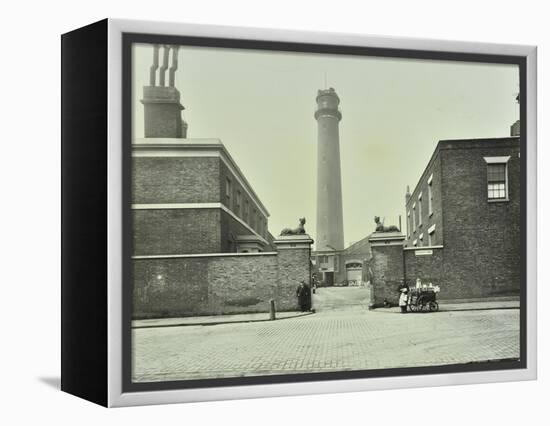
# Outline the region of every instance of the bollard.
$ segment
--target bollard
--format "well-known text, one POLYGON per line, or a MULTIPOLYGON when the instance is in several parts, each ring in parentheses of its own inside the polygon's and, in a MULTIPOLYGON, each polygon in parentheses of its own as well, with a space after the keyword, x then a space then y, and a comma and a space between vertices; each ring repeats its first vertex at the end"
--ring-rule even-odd
POLYGON ((276 318, 276 314, 275 303, 274 299, 270 299, 269 302, 269 319, 271 320, 275 320, 276 318))

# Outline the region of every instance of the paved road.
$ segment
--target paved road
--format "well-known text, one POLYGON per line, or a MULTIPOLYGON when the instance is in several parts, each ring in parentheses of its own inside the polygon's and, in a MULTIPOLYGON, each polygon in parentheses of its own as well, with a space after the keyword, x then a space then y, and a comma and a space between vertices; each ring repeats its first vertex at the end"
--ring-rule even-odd
POLYGON ((519 309, 446 312, 423 314, 400 314, 393 311, 367 311, 353 308, 340 310, 325 310, 309 316, 266 322, 138 329, 133 330, 134 355, 133 378, 135 382, 297 373, 452 364, 519 357, 519 309))
POLYGON ((313 307, 319 312, 323 312, 329 310, 346 310, 357 309, 368 310, 370 291, 365 287, 329 287, 327 288, 318 288, 315 294, 313 296, 313 307))

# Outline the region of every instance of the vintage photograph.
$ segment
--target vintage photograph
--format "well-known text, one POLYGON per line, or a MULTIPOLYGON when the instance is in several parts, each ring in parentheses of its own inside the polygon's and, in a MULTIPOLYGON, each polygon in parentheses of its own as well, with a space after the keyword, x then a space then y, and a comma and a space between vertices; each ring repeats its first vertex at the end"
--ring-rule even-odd
POLYGON ((131 383, 151 383, 342 372, 397 371, 421 367, 507 365, 520 362, 521 296, 524 277, 521 146, 520 133, 520 67, 511 63, 427 59, 174 44, 134 43, 131 48, 131 219, 131 296, 131 383))

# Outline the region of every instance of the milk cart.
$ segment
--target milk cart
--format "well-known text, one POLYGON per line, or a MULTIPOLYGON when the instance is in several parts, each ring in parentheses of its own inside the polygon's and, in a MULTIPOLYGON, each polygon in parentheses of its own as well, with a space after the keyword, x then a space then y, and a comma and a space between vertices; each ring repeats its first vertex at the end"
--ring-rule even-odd
POLYGON ((411 312, 419 312, 426 311, 434 312, 439 310, 439 306, 435 296, 440 288, 436 287, 428 287, 410 288, 409 295, 408 305, 411 312))

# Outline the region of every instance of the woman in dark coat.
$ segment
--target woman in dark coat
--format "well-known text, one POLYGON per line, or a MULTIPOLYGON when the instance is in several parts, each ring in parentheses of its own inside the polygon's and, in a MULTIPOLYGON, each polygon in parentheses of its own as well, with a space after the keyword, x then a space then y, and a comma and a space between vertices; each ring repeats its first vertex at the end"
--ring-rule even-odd
POLYGON ((311 293, 309 287, 302 280, 296 290, 296 295, 298 299, 298 304, 301 311, 304 312, 309 310, 311 305, 311 293))

